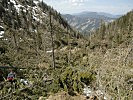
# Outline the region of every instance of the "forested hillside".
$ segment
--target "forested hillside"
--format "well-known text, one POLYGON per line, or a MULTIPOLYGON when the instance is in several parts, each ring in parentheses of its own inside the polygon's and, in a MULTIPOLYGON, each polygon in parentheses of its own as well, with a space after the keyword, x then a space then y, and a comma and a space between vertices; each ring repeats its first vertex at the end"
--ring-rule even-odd
MULTIPOLYGON (((16 72, 16 80, 17 80, 15 84, 10 84, 6 79, 6 74, 2 74, 3 80, 0 84, 0 100, 46 100, 87 100, 132 100, 133 86, 132 87, 133 79, 133 51, 133 13, 132 11, 123 16, 117 20, 107 25, 103 22, 99 29, 92 33, 88 37, 84 37, 71 28, 58 12, 52 8, 48 6, 43 2, 39 2, 39 0, 1 0, 0 3, 0 63, 1 66, 13 66, 17 69, 16 72), (22 83, 22 79, 28 81, 26 84, 22 83)), ((2 71, 9 72, 9 71, 3 70, 0 66, 0 74, 2 71)))
POLYGON ((130 12, 113 22, 108 25, 102 24, 101 27, 89 36, 89 50, 91 50, 91 53, 88 54, 88 58, 91 65, 91 68, 96 67, 94 68, 97 72, 97 80, 99 88, 104 91, 105 94, 110 94, 111 98, 115 99, 116 100, 120 99, 120 100, 124 99, 131 100, 132 98, 133 88, 132 84, 133 82, 132 78, 133 80, 133 11, 130 12))
MULTIPOLYGON (((9 64, 15 66, 28 67, 26 66, 37 67, 39 63, 45 62, 45 58, 46 54, 47 51, 51 51, 53 46, 56 49, 61 48, 66 45, 68 45, 68 36, 71 40, 73 36, 76 39, 78 36, 71 28, 67 23, 67 22, 63 20, 59 13, 52 8, 48 6, 44 3, 37 0, 2 0, 0 4, 1 12, 0 21, 1 19, 0 30, 1 34, 0 39, 0 48, 6 52, 6 56, 2 55, 1 59, 3 64, 9 64), (6 57, 7 58, 2 58, 2 57, 6 57), (2 60, 5 59, 4 61, 2 60)), ((49 60, 49 55, 48 58, 49 60)))
MULTIPOLYGON (((133 25, 132 21, 133 23, 133 13, 132 11, 130 12, 126 14, 128 15, 125 15, 113 22, 108 25, 104 25, 106 24, 104 23, 103 22, 99 29, 97 29, 94 33, 96 34, 92 34, 90 38, 92 39, 91 43, 93 43, 97 46, 99 47, 104 44, 105 45, 106 45, 108 49, 110 48, 114 48, 119 46, 122 47, 129 47, 127 46, 131 45, 133 37, 133 31, 132 29, 133 25)), ((94 47, 95 49, 95 46, 94 47)))

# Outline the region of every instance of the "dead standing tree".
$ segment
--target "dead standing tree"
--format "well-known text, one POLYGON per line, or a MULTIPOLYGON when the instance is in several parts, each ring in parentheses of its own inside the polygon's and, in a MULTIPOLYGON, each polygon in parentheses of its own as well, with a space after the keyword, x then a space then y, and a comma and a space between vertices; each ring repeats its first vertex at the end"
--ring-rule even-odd
POLYGON ((71 65, 71 46, 70 38, 70 34, 69 30, 70 32, 69 27, 67 27, 68 40, 69 53, 68 54, 68 65, 72 66, 71 65))
POLYGON ((55 58, 54 47, 54 43, 53 34, 53 30, 52 19, 52 15, 51 10, 49 14, 50 16, 50 28, 51 38, 52 50, 52 65, 54 69, 55 67, 55 58))

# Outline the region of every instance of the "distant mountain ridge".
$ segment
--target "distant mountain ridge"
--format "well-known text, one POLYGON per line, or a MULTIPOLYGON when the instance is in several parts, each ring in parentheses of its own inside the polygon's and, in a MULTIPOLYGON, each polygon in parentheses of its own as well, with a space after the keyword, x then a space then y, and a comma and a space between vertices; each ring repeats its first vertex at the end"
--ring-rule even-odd
POLYGON ((100 15, 108 16, 106 17, 113 18, 118 18, 122 16, 123 15, 115 15, 107 13, 101 12, 97 13, 100 15))
POLYGON ((113 15, 108 13, 100 12, 80 12, 82 13, 77 13, 70 15, 72 14, 68 14, 62 15, 68 22, 71 26, 75 28, 79 31, 85 33, 87 33, 96 29, 100 26, 101 21, 104 21, 106 23, 112 22, 113 21, 121 16, 122 15, 113 15))
POLYGON ((118 18, 123 15, 116 15, 104 12, 96 12, 84 11, 84 12, 72 14, 72 15, 82 17, 89 17, 96 18, 98 16, 105 17, 114 18, 118 18))

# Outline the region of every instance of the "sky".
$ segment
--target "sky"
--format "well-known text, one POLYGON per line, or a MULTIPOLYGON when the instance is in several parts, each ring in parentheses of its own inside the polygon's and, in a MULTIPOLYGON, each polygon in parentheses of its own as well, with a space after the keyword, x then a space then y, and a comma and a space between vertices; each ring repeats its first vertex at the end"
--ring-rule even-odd
POLYGON ((133 9, 133 0, 42 0, 46 3, 51 6, 59 12, 63 14, 70 14, 77 13, 85 11, 101 12, 105 12, 117 15, 122 14, 124 14, 133 9))

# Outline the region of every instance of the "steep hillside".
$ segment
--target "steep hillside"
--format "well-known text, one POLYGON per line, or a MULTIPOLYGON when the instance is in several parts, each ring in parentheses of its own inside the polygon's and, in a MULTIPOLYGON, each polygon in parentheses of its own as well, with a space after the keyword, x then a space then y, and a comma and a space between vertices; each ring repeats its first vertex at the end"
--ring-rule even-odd
MULTIPOLYGON (((0 73, 0 77, 3 81, 0 84, 0 99, 9 100, 14 100, 16 99, 23 100, 27 99, 32 100, 37 100, 41 96, 47 97, 52 93, 56 93, 62 90, 67 90, 71 92, 71 88, 69 88, 69 84, 65 85, 67 74, 74 75, 79 73, 75 73, 70 69, 70 65, 73 60, 71 59, 72 53, 71 55, 71 50, 78 46, 81 41, 83 40, 82 36, 78 34, 68 25, 66 21, 64 21, 60 14, 52 8, 48 6, 43 2, 39 2, 39 0, 1 0, 0 3, 0 60, 0 73), (16 84, 12 84, 6 80, 8 74, 10 70, 15 67, 14 72, 15 70, 17 76, 15 80, 17 80, 16 84), (25 84, 23 80, 29 81, 25 84), (2 67, 9 66, 9 69, 2 67), (70 70, 70 73, 66 72, 70 70)), ((83 76, 84 75, 79 75, 79 81, 83 76)), ((83 86, 80 83, 79 86, 83 86)), ((78 86, 75 86, 75 90, 76 88, 78 86)), ((75 78, 77 79, 77 75, 75 78)), ((86 76, 89 78, 90 76, 86 76)), ((73 93, 73 88, 72 91, 73 93)))
MULTIPOLYGON (((132 86, 133 60, 133 12, 132 11, 113 22, 108 25, 104 23, 95 31, 88 38, 88 40, 82 36, 76 33, 63 19, 59 13, 44 3, 37 0, 0 0, 0 5, 0 65, 5 66, 5 65, 16 66, 17 70, 13 70, 17 72, 16 83, 12 84, 6 80, 6 74, 0 75, 0 78, 4 77, 2 82, 0 82, 0 99, 5 100, 41 100, 45 99, 52 100, 53 98, 59 100, 68 99, 76 100, 89 98, 93 100, 124 100, 132 100, 132 96, 133 88, 132 86)), ((0 66, 0 74, 3 71, 0 66)), ((4 73, 10 71, 4 70, 4 73)))
MULTIPOLYGON (((133 39, 132 41, 133 37, 133 32, 132 28, 133 24, 132 25, 133 19, 133 13, 132 11, 128 13, 120 18, 113 22, 108 25, 104 24, 106 23, 102 23, 102 24, 94 33, 96 34, 92 34, 90 38, 91 39, 90 42, 92 45, 93 43, 97 45, 96 47, 97 47, 101 48, 99 47, 103 45, 105 46, 109 49, 110 48, 114 48, 119 46, 122 47, 128 47, 129 43, 131 46, 133 39)), ((95 46, 94 47, 95 49, 95 46)))
POLYGON ((125 99, 130 100, 132 99, 133 87, 132 85, 133 81, 133 51, 133 10, 125 15, 113 22, 108 25, 106 25, 103 23, 100 28, 93 33, 92 34, 89 38, 89 51, 91 48, 91 52, 93 53, 89 53, 87 57, 88 58, 88 62, 90 62, 90 67, 95 69, 98 74, 97 73, 97 77, 96 81, 98 86, 106 95, 110 95, 111 97, 112 98, 117 100, 120 99, 125 99))
POLYGON ((107 23, 114 21, 117 17, 118 19, 118 17, 114 15, 114 16, 110 14, 97 12, 84 12, 76 14, 72 15, 67 14, 62 16, 67 20, 70 25, 81 32, 85 33, 86 34, 87 34, 92 31, 93 31, 99 27, 102 21, 106 22, 107 23))
POLYGON ((46 53, 47 51, 51 51, 52 50, 52 46, 54 45, 54 49, 62 48, 63 46, 68 45, 68 38, 74 40, 75 38, 79 36, 74 31, 60 15, 59 13, 52 8, 48 6, 44 3, 43 2, 39 2, 39 0, 1 0, 0 3, 0 14, 1 12, 0 19, 0 47, 1 48, 5 49, 7 59, 9 60, 5 61, 1 61, 1 63, 5 64, 9 64, 10 63, 11 65, 18 66, 18 65, 23 67, 30 66, 38 66, 40 58, 41 58, 43 62, 45 56, 49 58, 46 53), (54 43, 53 45, 51 44, 54 43))

